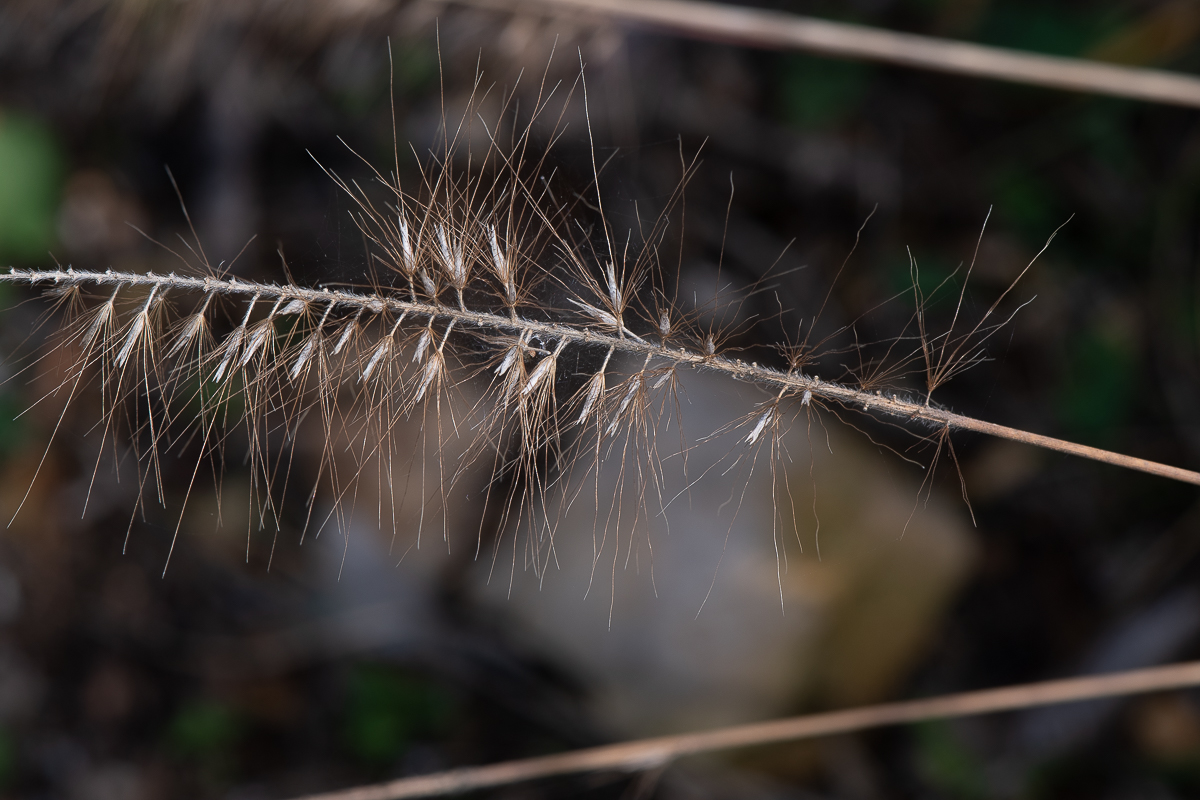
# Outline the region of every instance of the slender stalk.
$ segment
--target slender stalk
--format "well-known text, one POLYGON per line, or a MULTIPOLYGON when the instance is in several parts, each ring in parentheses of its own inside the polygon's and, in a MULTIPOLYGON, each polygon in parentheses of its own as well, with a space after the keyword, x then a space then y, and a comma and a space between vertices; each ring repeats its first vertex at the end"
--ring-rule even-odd
POLYGON ((579 327, 417 301, 394 296, 264 284, 207 277, 68 270, 14 270, 0 276, 0 281, 33 285, 42 284, 140 286, 160 292, 173 290, 260 298, 265 301, 299 301, 375 311, 386 309, 408 315, 450 321, 478 330, 540 335, 549 340, 639 354, 676 365, 720 372, 732 378, 771 391, 800 397, 806 394, 841 405, 946 430, 969 430, 1200 486, 1200 473, 983 421, 890 394, 871 392, 827 381, 799 372, 785 372, 751 363, 606 332, 592 327, 579 327))
MULTIPOLYGON (((691 0, 526 0, 518 5, 522 8, 540 7, 551 13, 572 12, 604 16, 699 38, 731 42, 754 47, 802 50, 828 56, 875 61, 908 67, 1059 89, 1100 94, 1189 107, 1200 107, 1200 78, 1172 72, 1038 54, 805 17, 772 10, 742 7, 691 0)), ((455 0, 463 4, 511 11, 516 4, 513 0, 455 0)))
POLYGON ((1200 661, 1103 675, 1072 678, 884 704, 679 735, 638 740, 541 757, 463 768, 327 793, 309 795, 294 800, 395 800, 452 794, 560 775, 605 770, 633 772, 660 766, 687 755, 854 732, 891 725, 1000 712, 1068 702, 1131 695, 1200 685, 1200 661))

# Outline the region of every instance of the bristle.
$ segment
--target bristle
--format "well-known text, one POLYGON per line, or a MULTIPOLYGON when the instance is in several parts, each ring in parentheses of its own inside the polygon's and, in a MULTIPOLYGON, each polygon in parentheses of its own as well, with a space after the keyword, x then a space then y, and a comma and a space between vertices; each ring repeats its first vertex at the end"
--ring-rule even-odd
POLYGON ((366 308, 360 308, 353 318, 344 325, 341 333, 332 351, 332 355, 339 355, 352 336, 357 330, 362 316, 366 308))
POLYGON ((631 404, 642 388, 644 378, 643 373, 639 371, 627 380, 622 398, 605 433, 610 436, 617 432, 623 423, 625 415, 631 404))
POLYGON ((273 333, 273 327, 269 319, 256 325, 253 331, 249 336, 238 364, 238 368, 244 368, 267 342, 273 333))
POLYGON ((363 369, 360 381, 368 381, 378 365, 386 358, 390 357, 395 341, 396 333, 406 318, 406 313, 403 313, 393 325, 388 334, 380 339, 363 369))
POLYGON ((378 342, 372 354, 363 369, 360 380, 363 381, 368 381, 380 362, 390 354, 391 345, 393 341, 391 337, 386 337, 378 342))
POLYGON ((495 370, 495 374, 501 377, 505 376, 518 361, 523 359, 525 351, 528 347, 528 332, 523 332, 514 343, 505 350, 505 354, 500 364, 495 370))
POLYGON ((246 367, 260 349, 267 343, 274 331, 273 319, 284 300, 281 296, 268 314, 267 318, 255 325, 247 340, 244 350, 238 364, 238 369, 246 367))
POLYGON ((400 240, 400 260, 397 265, 402 272, 410 278, 418 266, 410 237, 408 221, 406 216, 402 210, 398 216, 398 228, 400 240))
POLYGON ((609 297, 613 308, 618 311, 624 307, 621 289, 617 280, 613 263, 610 261, 607 265, 606 273, 609 297))
POLYGON ((503 300, 515 314, 515 308, 518 298, 518 294, 512 264, 506 256, 499 243, 495 226, 488 225, 486 229, 488 236, 488 242, 491 255, 491 265, 499 280, 503 289, 503 300))
POLYGON ((413 401, 415 403, 421 402, 430 386, 434 383, 435 379, 440 378, 445 367, 444 361, 441 353, 434 351, 426 361, 413 401))
POLYGON ((601 371, 591 377, 588 382, 585 392, 585 398, 577 422, 578 425, 584 425, 589 419, 596 403, 603 394, 605 390, 605 374, 601 371))
POLYGON ((129 327, 124 344, 114 361, 116 367, 124 367, 134 349, 141 341, 149 325, 149 313, 158 289, 156 285, 151 291, 140 311, 136 314, 129 327))
POLYGON ((426 352, 432 340, 432 332, 431 328, 427 328, 420 333, 412 361, 415 363, 424 360, 426 352))
POLYGON ((297 378, 319 346, 321 338, 319 333, 314 333, 307 339, 289 372, 289 378, 294 381, 297 378))
POLYGON ((587 303, 571 298, 571 302, 573 303, 597 321, 611 328, 615 331, 621 330, 621 326, 617 319, 610 313, 587 303))
POLYGON ((216 371, 215 371, 211 380, 215 383, 220 383, 224 377, 227 369, 235 359, 239 351, 240 346, 245 334, 245 328, 238 326, 226 339, 222 346, 224 356, 216 371))
POLYGON ((438 293, 436 284, 434 282, 424 270, 418 270, 418 274, 425 292, 430 299, 435 301, 438 293))
POLYGON ((112 324, 114 317, 114 311, 115 299, 120 288, 119 284, 114 290, 110 298, 97 309, 93 320, 89 326, 81 341, 82 346, 85 352, 90 350, 95 343, 112 324))
POLYGON ((335 305, 335 301, 330 301, 315 330, 307 339, 295 361, 289 373, 289 378, 295 381, 315 354, 317 354, 324 339, 323 334, 323 329, 326 322, 335 305))
POLYGON ((567 340, 560 340, 554 352, 546 356, 541 360, 530 374, 525 384, 521 390, 521 396, 525 397, 532 393, 543 380, 553 373, 558 358, 565 346, 567 340))
POLYGON ((231 332, 221 347, 224 355, 220 364, 214 374, 212 379, 214 383, 220 383, 224 377, 229 366, 236 360, 245 336, 247 324, 255 306, 261 295, 260 293, 254 295, 249 302, 244 316, 240 325, 231 332))
POLYGON ((199 340, 205 330, 207 322, 205 315, 214 296, 209 292, 205 297, 198 309, 187 319, 181 327, 177 336, 168 353, 169 357, 174 358, 182 353, 195 342, 199 340))
POLYGON ((758 417, 754 427, 744 440, 747 445, 752 445, 757 442, 764 429, 774 418, 775 410, 773 405, 762 412, 758 417))

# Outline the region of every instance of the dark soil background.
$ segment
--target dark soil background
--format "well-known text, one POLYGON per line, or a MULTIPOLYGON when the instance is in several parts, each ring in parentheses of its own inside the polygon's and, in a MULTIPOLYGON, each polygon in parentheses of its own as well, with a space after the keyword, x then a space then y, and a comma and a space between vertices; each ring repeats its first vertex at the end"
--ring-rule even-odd
MULTIPOLYGON (((719 261, 733 289, 770 284, 747 302, 734 345, 768 362, 832 291, 822 330, 855 323, 864 360, 880 354, 868 344, 913 334, 910 252, 925 292, 946 285, 928 304, 930 330, 945 330, 977 242, 980 250, 964 313, 976 320, 1057 230, 1055 240, 1002 306, 1005 317, 1036 296, 987 346, 988 359, 939 390, 937 400, 964 414, 1190 468, 1200 466, 1200 217, 1200 112, 671 37, 594 20, 417 3, 88 3, 57 0, 0 7, 0 265, 180 270, 168 251, 189 233, 165 167, 170 169, 212 262, 234 260, 238 277, 283 280, 278 251, 300 283, 364 281, 366 258, 344 199, 315 161, 349 178, 368 174, 349 146, 375 163, 391 163, 388 38, 392 46, 397 138, 422 153, 437 142, 444 108, 461 108, 476 76, 531 103, 542 74, 569 87, 585 61, 589 106, 607 207, 616 229, 657 214, 681 178, 681 162, 700 154, 678 245, 682 282, 703 283, 719 261)), ((113 481, 104 462, 82 519, 96 452, 86 398, 58 434, 22 511, 0 537, 0 796, 30 798, 282 798, 456 766, 541 754, 645 733, 610 723, 592 678, 471 593, 463 557, 393 571, 394 557, 378 551, 379 585, 338 579, 342 540, 300 543, 304 493, 287 501, 295 518, 274 547, 267 533, 188 526, 163 576, 173 522, 134 515, 137 486, 113 481)), ((890 667, 880 701, 1183 660, 1200 651, 1200 516, 1195 488, 966 435, 954 439, 975 518, 968 573, 923 623, 920 649, 890 667)), ((647 776, 586 775, 480 793, 500 797, 1176 798, 1200 795, 1200 695, 1177 693, 878 732, 687 761, 647 776)), ((1094 2, 991 0, 796 1, 786 10, 1038 51, 1200 72, 1200 3, 1189 0, 1094 2)), ((18 370, 52 331, 36 294, 6 288, 0 320, 0 507, 7 522, 22 499, 59 418, 53 407, 13 418, 49 389, 18 370)), ((585 191, 592 172, 587 130, 578 105, 550 159, 561 181, 585 191)), ((841 705, 841 695, 800 690, 767 717, 841 705)), ((965 520, 957 475, 943 463, 931 491, 965 520)), ((819 366, 833 380, 858 367, 859 352, 836 353, 819 366)), ((225 464, 227 494, 249 479, 236 455, 225 464)), ((891 379, 892 389, 921 392, 920 371, 891 379)), ((871 427, 877 440, 904 450, 912 438, 871 427)), ((813 574, 832 566, 805 551, 813 574)))

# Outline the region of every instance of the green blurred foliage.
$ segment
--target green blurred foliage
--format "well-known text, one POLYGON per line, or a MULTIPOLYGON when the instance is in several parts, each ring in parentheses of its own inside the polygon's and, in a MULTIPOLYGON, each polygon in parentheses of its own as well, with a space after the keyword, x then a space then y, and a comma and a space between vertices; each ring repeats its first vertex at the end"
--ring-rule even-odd
POLYGON ((28 410, 28 405, 26 400, 13 391, 0 392, 0 457, 6 457, 19 449, 28 439, 29 425, 17 416, 28 410))
POLYGON ((12 734, 8 730, 0 729, 0 788, 8 787, 13 783, 17 769, 17 744, 12 734))
POLYGON ((63 154, 50 128, 29 116, 0 109, 0 262, 18 261, 23 262, 45 261, 55 240, 55 219, 65 171, 63 154))
POLYGON ((914 726, 915 738, 915 759, 918 772, 929 785, 946 796, 963 800, 986 797, 988 793, 984 767, 979 757, 960 741, 949 724, 941 721, 933 721, 914 726))
POLYGON ((1080 109, 1073 133, 1087 150, 1091 158, 1125 176, 1140 169, 1141 165, 1138 150, 1130 131, 1133 108, 1131 103, 1114 100, 1093 100, 1080 109))
POLYGON ((408 41, 402 46, 394 46, 393 51, 393 74, 397 91, 406 94, 423 94, 429 92, 435 84, 439 75, 439 65, 437 48, 430 42, 425 40, 408 41))
POLYGON ((370 115, 389 106, 389 92, 394 90, 396 102, 401 104, 406 97, 427 95, 436 85, 439 73, 437 49, 422 40, 394 44, 391 51, 391 83, 389 83, 387 53, 375 51, 357 52, 343 56, 339 65, 327 78, 327 85, 337 107, 350 118, 358 118, 370 115))
POLYGON ((955 265, 945 259, 941 253, 927 254, 913 250, 912 258, 898 258, 890 261, 886 272, 889 295, 899 297, 899 302, 906 304, 915 311, 914 279, 920 290, 924 312, 952 311, 959 298, 962 274, 956 275, 955 265))
POLYGON ((779 55, 778 84, 780 115, 785 122, 803 128, 821 129, 834 127, 847 121, 861 105, 871 81, 872 67, 863 63, 821 58, 799 54, 779 55))
POLYGON ((975 38, 985 43, 1057 55, 1079 55, 1099 42, 1119 31, 1128 18, 1126 9, 1106 4, 1080 3, 1071 6, 1041 3, 1007 1, 990 3, 978 27, 975 38))
POLYGON ((1182 797, 1193 797, 1200 796, 1200 754, 1194 754, 1188 757, 1182 757, 1166 761, 1157 760, 1151 763, 1149 770, 1160 778, 1182 797))
POLYGON ((228 761, 241 736, 243 729, 242 722, 236 712, 226 705, 209 700, 200 700, 184 705, 170 721, 167 731, 167 741, 171 750, 182 758, 211 765, 228 761))
MULTIPOLYGON (((27 421, 17 417, 28 410, 28 401, 11 381, 5 383, 0 391, 0 458, 7 457, 21 447, 29 437, 30 426, 27 421)), ((15 301, 11 284, 0 285, 0 309, 11 308, 15 301)))
POLYGON ((382 767, 394 762, 415 740, 437 736, 449 728, 455 709, 453 698, 438 686, 397 669, 380 665, 358 665, 350 675, 343 733, 345 746, 358 759, 369 764, 382 767))
POLYGON ((1029 165, 1014 164, 994 170, 989 178, 990 190, 989 194, 994 200, 997 217, 1004 225, 1009 226, 1019 232, 1027 245, 1040 247, 1057 227, 1067 220, 1070 215, 1061 210, 1062 203, 1056 195, 1055 187, 1029 165))
POLYGON ((1127 338, 1099 321, 1070 341, 1060 373, 1060 382, 1055 394, 1058 417, 1074 438, 1102 446, 1113 441, 1131 410, 1137 383, 1137 360, 1132 344, 1127 338))

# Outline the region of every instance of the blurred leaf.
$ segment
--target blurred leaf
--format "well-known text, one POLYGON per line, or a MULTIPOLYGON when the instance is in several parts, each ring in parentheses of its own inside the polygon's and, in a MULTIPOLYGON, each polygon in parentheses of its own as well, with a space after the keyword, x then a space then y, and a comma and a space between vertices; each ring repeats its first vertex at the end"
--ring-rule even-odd
POLYGON ((1119 172, 1126 173, 1137 166, 1137 149, 1130 132, 1129 112, 1132 105, 1119 101, 1089 103, 1078 117, 1078 136, 1090 146, 1091 155, 1097 160, 1119 172))
POLYGON ((360 665, 351 675, 344 731, 345 742, 349 750, 361 760, 379 765, 394 761, 415 739, 436 734, 446 728, 453 710, 453 701, 444 691, 428 682, 411 676, 392 668, 376 665, 360 665))
POLYGON ((0 393, 0 456, 6 456, 19 449, 28 437, 29 425, 17 417, 29 408, 25 400, 11 392, 0 393))
MULTIPOLYGON (((4 383, 3 389, 0 393, 0 457, 6 456, 19 449, 28 437, 30 426, 26 420, 17 417, 29 409, 27 401, 12 382, 4 383)), ((0 308, 9 308, 14 304, 12 287, 8 285, 0 286, 0 308)))
POLYGON ((1136 364, 1133 351, 1126 340, 1105 327, 1096 325, 1069 344, 1067 361, 1063 366, 1056 404, 1060 418, 1071 430, 1075 437, 1100 444, 1114 435, 1129 413, 1135 385, 1136 364))
POLYGON ((17 768, 17 748, 13 736, 6 730, 0 729, 0 787, 10 786, 14 781, 17 768))
POLYGON ((235 745, 241 734, 241 724, 233 710, 224 705, 210 701, 199 701, 184 706, 169 723, 168 740, 173 750, 182 756, 202 761, 222 760, 235 745))
POLYGON ((434 86, 439 74, 439 66, 437 50, 424 41, 410 41, 401 46, 395 46, 393 50, 393 73, 397 91, 414 94, 428 91, 434 86))
POLYGON ((989 181, 998 217, 1017 228, 1030 246, 1040 247, 1055 228, 1067 219, 1068 215, 1060 211, 1054 188, 1051 184, 1031 170, 1021 167, 1015 167, 995 171, 989 181))
POLYGON ((968 800, 987 796, 987 784, 983 766, 978 757, 956 737, 951 726, 944 722, 929 722, 915 726, 917 770, 930 785, 950 797, 968 800))
POLYGON ((781 112, 784 120, 799 127, 818 128, 833 127, 843 122, 855 112, 862 102, 869 85, 872 71, 869 66, 861 63, 793 54, 781 57, 779 93, 781 112))
POLYGON ((954 276, 955 265, 936 253, 918 253, 914 251, 915 269, 907 258, 891 260, 887 273, 889 294, 903 296, 903 302, 911 306, 913 299, 913 278, 916 277, 925 305, 925 312, 952 310, 957 302, 961 288, 960 276, 954 276))
POLYGON ((30 117, 0 110, 0 261, 43 261, 54 242, 55 217, 64 173, 63 157, 50 129, 30 117))
POLYGON ((1151 765, 1151 769, 1182 797, 1195 797, 1200 791, 1200 757, 1194 756, 1190 758, 1182 758, 1168 762, 1156 762, 1151 765))
POLYGON ((1067 7, 1041 3, 1014 2, 1010 1, 991 5, 980 27, 978 39, 986 43, 1043 53, 1072 56, 1081 54, 1100 41, 1119 31, 1123 16, 1119 10, 1106 5, 1085 3, 1072 7, 1067 7))
POLYGON ((425 93, 436 84, 438 76, 438 58, 436 49, 421 42, 404 42, 394 44, 391 55, 392 83, 388 79, 387 51, 375 51, 345 44, 331 50, 323 70, 326 83, 332 91, 331 96, 341 111, 351 117, 360 117, 382 108, 390 108, 388 92, 394 90, 397 102, 403 102, 406 97, 425 93))

